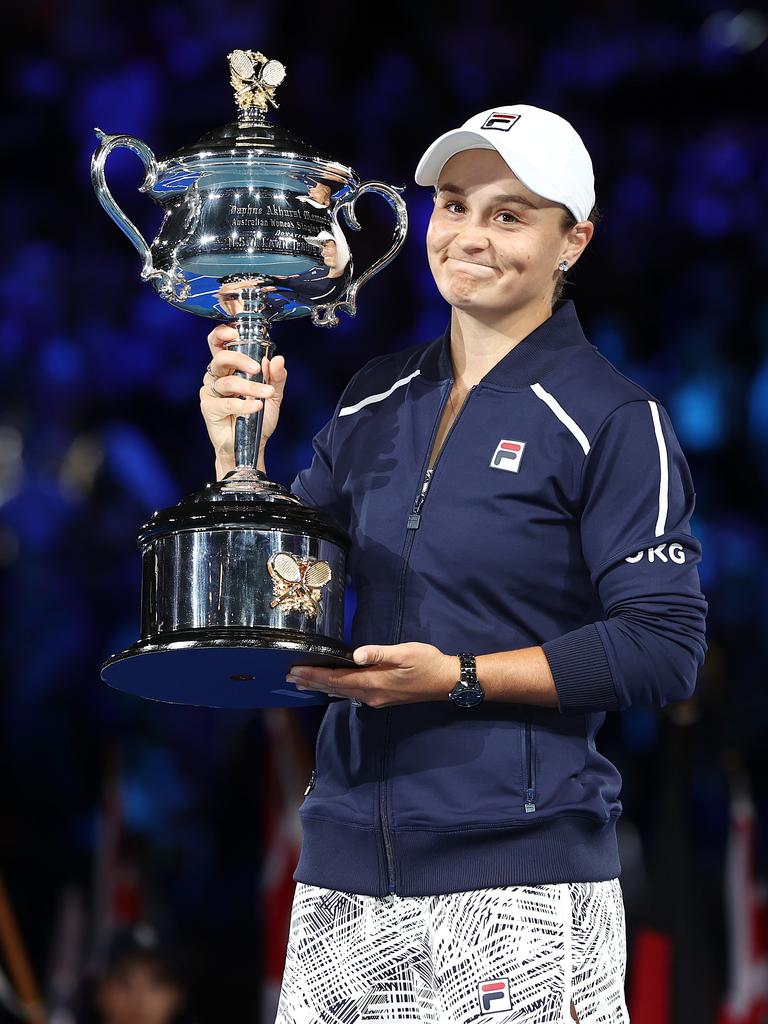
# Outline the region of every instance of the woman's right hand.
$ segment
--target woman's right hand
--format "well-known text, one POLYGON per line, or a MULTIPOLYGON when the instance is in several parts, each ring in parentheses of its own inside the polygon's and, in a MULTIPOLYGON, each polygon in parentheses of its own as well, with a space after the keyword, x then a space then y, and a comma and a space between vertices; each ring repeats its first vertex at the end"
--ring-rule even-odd
POLYGON ((266 402, 262 420, 260 443, 261 452, 277 425, 287 374, 283 355, 277 355, 270 359, 265 356, 262 361, 263 382, 250 381, 234 374, 236 370, 252 373, 259 372, 259 364, 241 352, 227 349, 226 345, 236 340, 239 335, 235 329, 221 324, 210 332, 207 339, 212 355, 210 371, 206 371, 199 394, 201 410, 218 463, 224 473, 234 468, 234 428, 237 417, 254 413, 266 402), (221 398, 213 394, 209 385, 215 377, 215 388, 221 398))

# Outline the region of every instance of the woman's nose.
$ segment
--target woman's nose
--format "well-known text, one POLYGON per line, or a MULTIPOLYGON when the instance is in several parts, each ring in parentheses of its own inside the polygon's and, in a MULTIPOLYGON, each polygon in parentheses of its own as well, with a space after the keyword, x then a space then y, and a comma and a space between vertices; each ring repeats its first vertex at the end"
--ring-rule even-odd
POLYGON ((455 237, 454 242, 457 246, 467 252, 478 251, 483 250, 490 245, 487 231, 481 226, 466 225, 458 231, 455 237))

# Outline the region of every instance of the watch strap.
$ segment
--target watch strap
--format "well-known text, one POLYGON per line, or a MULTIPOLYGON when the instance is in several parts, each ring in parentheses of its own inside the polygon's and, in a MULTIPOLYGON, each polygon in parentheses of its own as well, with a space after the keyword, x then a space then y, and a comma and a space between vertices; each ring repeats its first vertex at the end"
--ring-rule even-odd
POLYGON ((477 678, 475 655, 468 652, 462 652, 458 654, 460 662, 460 678, 448 696, 455 703, 465 707, 471 707, 483 700, 485 695, 483 690, 477 678))

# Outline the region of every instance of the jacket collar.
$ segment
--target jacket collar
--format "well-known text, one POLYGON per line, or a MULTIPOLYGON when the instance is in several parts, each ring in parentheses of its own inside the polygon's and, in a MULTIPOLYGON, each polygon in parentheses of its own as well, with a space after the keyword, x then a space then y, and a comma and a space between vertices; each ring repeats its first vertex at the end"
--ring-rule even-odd
MULTIPOLYGON (((562 350, 589 345, 578 318, 573 300, 561 299, 555 304, 553 314, 526 336, 503 356, 482 379, 482 383, 502 387, 523 387, 534 383, 557 364, 562 358, 562 350)), ((453 377, 453 369, 450 355, 450 318, 444 333, 427 346, 420 366, 422 378, 434 381, 444 381, 453 377)))

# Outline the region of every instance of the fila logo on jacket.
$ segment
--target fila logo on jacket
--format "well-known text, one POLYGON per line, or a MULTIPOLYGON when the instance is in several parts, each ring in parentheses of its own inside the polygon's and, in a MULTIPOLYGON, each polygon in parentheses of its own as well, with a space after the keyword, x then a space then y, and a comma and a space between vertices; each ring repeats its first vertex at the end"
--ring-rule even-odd
POLYGON ((515 472, 519 471, 526 442, 502 439, 497 445, 491 461, 489 465, 493 468, 515 472))

